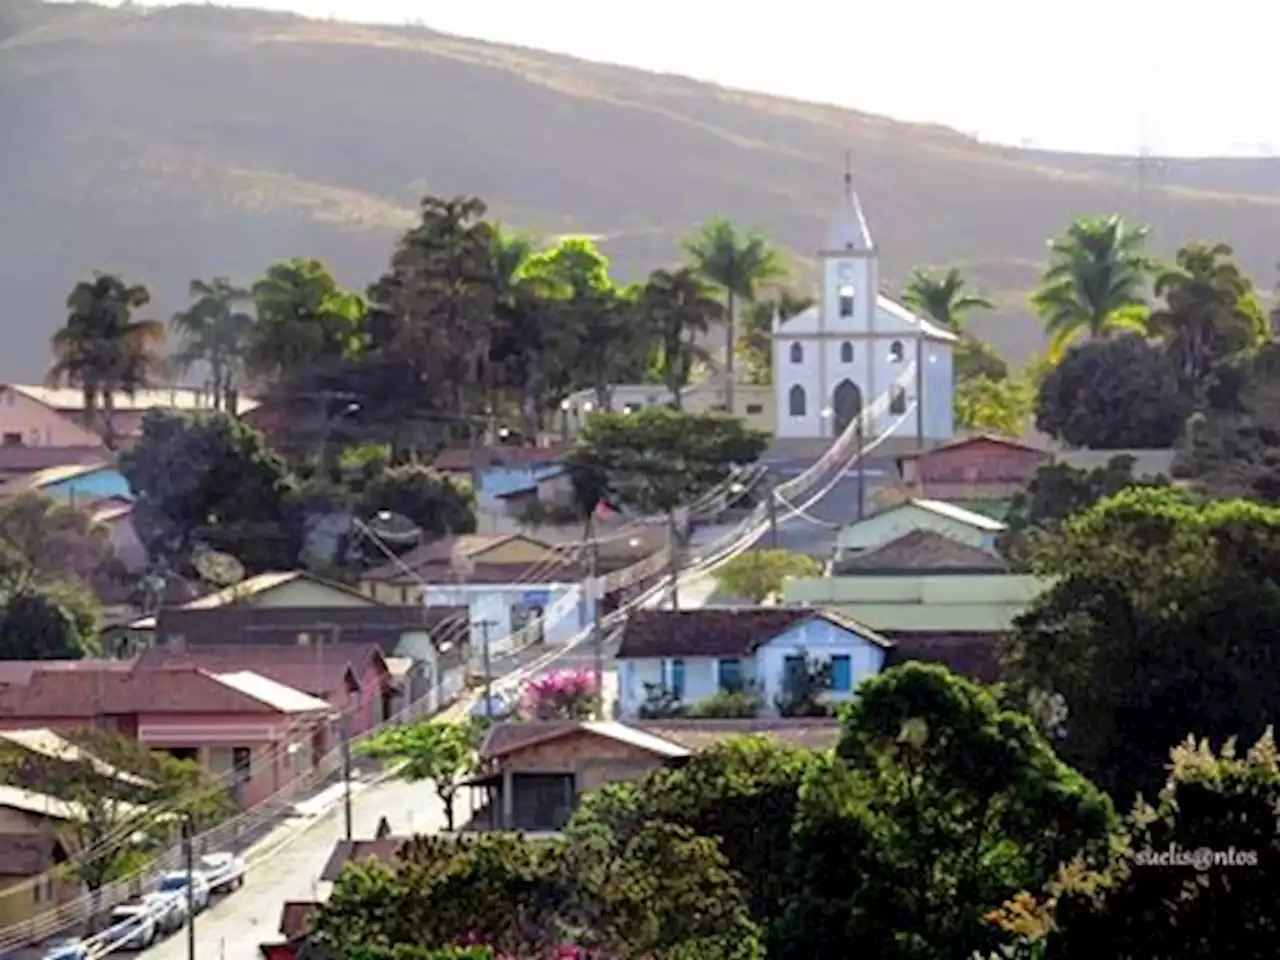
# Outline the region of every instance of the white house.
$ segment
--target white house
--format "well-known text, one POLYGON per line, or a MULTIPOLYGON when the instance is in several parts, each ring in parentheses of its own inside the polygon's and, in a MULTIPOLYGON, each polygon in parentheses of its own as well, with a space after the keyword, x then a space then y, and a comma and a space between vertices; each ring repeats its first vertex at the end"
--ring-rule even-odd
POLYGON ((721 691, 749 691, 757 694, 762 715, 777 715, 779 701, 786 696, 788 676, 812 660, 831 664, 831 685, 824 698, 837 702, 849 699, 865 677, 881 673, 893 644, 867 628, 827 611, 801 607, 709 607, 684 610, 637 610, 628 615, 617 656, 619 675, 619 711, 621 719, 636 719, 649 697, 663 692, 686 706, 709 698, 721 691))
POLYGON ((868 437, 878 436, 897 424, 894 436, 936 442, 953 438, 953 346, 958 338, 879 293, 878 254, 850 176, 846 173, 844 197, 832 221, 820 256, 822 281, 817 305, 790 317, 775 316, 773 327, 773 378, 776 408, 776 436, 784 438, 819 438, 839 436, 866 408, 864 428, 868 437), (888 402, 871 409, 882 394, 888 402))
POLYGON ((836 538, 836 561, 880 547, 915 531, 928 531, 980 550, 993 551, 997 536, 1007 528, 1005 524, 992 518, 944 501, 925 499, 912 499, 842 527, 836 538))

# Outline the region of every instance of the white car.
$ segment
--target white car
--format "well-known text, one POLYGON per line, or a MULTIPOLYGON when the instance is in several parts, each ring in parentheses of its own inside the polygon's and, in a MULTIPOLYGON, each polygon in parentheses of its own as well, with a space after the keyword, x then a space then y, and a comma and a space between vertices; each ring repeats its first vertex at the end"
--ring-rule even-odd
POLYGON ((141 901, 151 912, 156 921, 158 931, 163 934, 171 933, 182 928, 188 917, 185 895, 157 892, 143 895, 141 901))
POLYGON ((487 698, 482 695, 471 708, 470 713, 473 718, 484 719, 491 716, 496 720, 504 720, 509 718, 516 712, 518 705, 518 698, 510 692, 495 690, 487 698))
MULTIPOLYGON (((187 871, 173 871, 163 875, 157 888, 157 892, 168 894, 179 894, 185 899, 187 895, 187 871)), ((202 872, 195 870, 192 874, 192 896, 196 913, 201 912, 208 906, 211 894, 209 882, 202 872)))
POLYGON ((88 950, 84 942, 79 939, 66 939, 55 942, 44 954, 42 960, 88 960, 88 950))
POLYGON ((244 859, 230 852, 218 852, 202 856, 199 862, 199 868, 206 877, 213 893, 225 893, 233 891, 244 885, 247 869, 247 865, 244 859))
POLYGON ((139 951, 147 949, 155 942, 157 935, 157 927, 154 915, 147 906, 141 903, 118 906, 111 911, 108 921, 108 927, 103 933, 103 943, 111 952, 122 951, 139 951))

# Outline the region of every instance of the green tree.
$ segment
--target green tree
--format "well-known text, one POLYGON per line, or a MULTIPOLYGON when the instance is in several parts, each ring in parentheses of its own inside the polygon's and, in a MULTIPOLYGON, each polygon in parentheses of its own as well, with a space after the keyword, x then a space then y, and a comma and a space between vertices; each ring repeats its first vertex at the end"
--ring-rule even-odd
POLYGON ((725 300, 724 318, 726 323, 725 408, 730 415, 735 413, 734 396, 735 377, 734 361, 737 350, 737 320, 739 306, 755 302, 762 285, 783 279, 788 272, 780 253, 763 232, 753 228, 742 229, 726 218, 715 218, 701 225, 697 234, 684 242, 684 248, 698 274, 723 292, 725 300))
POLYGON ((608 487, 614 502, 647 514, 666 514, 672 543, 672 605, 676 605, 679 532, 676 511, 727 480, 737 468, 754 463, 768 446, 768 435, 747 427, 739 420, 715 414, 690 413, 659 407, 648 407, 633 414, 607 413, 593 415, 587 422, 575 446, 566 457, 568 466, 588 464, 608 477, 608 487))
POLYGON ((357 747, 362 754, 388 761, 398 766, 397 775, 409 781, 430 781, 443 805, 447 830, 454 831, 454 797, 461 782, 476 769, 477 760, 475 748, 476 726, 471 724, 447 724, 428 719, 408 725, 388 728, 357 747))
POLYGON ((52 385, 73 387, 82 391, 85 418, 90 427, 101 431, 108 447, 115 446, 114 399, 120 392, 129 395, 150 385, 163 366, 160 350, 165 338, 165 328, 159 321, 135 318, 135 313, 149 304, 151 295, 144 285, 127 285, 118 275, 95 274, 93 281, 78 282, 67 299, 67 322, 51 337, 55 361, 48 378, 52 385))
POLYGON ((359 353, 362 347, 363 326, 367 310, 364 298, 342 289, 326 265, 316 259, 296 258, 272 265, 252 287, 252 299, 258 320, 252 325, 247 351, 247 363, 253 375, 275 382, 310 373, 316 368, 331 369, 342 361, 359 353))
POLYGON ((1207 501, 1175 488, 1126 490, 1072 519, 1059 543, 1039 552, 1033 568, 1055 581, 1018 619, 1006 661, 1011 680, 1061 698, 1067 710, 1063 755, 1117 797, 1126 800, 1136 791, 1157 789, 1162 780, 1162 762, 1172 742, 1192 730, 1218 744, 1230 737, 1257 738, 1280 710, 1280 686, 1273 678, 1271 642, 1280 614, 1274 570, 1280 569, 1280 510, 1242 501, 1207 501))
POLYGON ((1151 314, 1151 330, 1164 344, 1187 389, 1203 396, 1215 366, 1226 358, 1260 346, 1271 334, 1267 317, 1253 284, 1233 260, 1234 252, 1229 245, 1192 243, 1178 249, 1175 264, 1163 270, 1155 280, 1155 294, 1164 301, 1151 314))
POLYGON ((1072 346, 1061 361, 1043 378, 1036 403, 1036 428, 1071 446, 1103 450, 1151 448, 1167 449, 1175 445, 1191 410, 1191 398, 1183 389, 1174 367, 1165 352, 1137 335, 1130 334, 1091 341, 1072 346))
POLYGON ((0 501, 0 583, 13 587, 37 582, 68 581, 103 587, 118 581, 121 571, 115 558, 109 532, 85 511, 34 491, 28 491, 0 501))
POLYGON ((204 363, 208 368, 208 384, 215 409, 237 414, 237 399, 245 373, 245 362, 256 317, 241 308, 252 303, 250 291, 235 286, 226 277, 215 277, 211 281, 191 280, 189 294, 193 302, 188 308, 175 314, 170 321, 170 330, 179 337, 180 347, 172 359, 177 370, 184 373, 197 364, 204 363))
POLYGON ((981 378, 999 382, 1008 379, 1010 374, 1008 365, 990 345, 966 333, 962 333, 953 350, 954 378, 957 385, 962 385, 971 380, 981 378))
POLYGON ((1036 393, 1034 387, 1022 379, 994 379, 980 376, 957 382, 953 399, 955 425, 959 428, 977 432, 987 432, 1010 436, 1021 436, 1025 431, 1035 403, 1036 393))
POLYGON ((732 596, 743 598, 757 605, 781 592, 784 582, 789 577, 820 576, 822 569, 821 564, 812 557, 783 550, 751 550, 732 559, 717 569, 714 575, 719 587, 732 596))
POLYGON ((866 681, 842 718, 836 758, 811 773, 802 788, 794 851, 801 878, 788 919, 793 937, 822 929, 825 942, 811 945, 807 957, 843 959, 849 942, 878 944, 878 956, 889 958, 967 957, 995 947, 999 939, 982 918, 1021 889, 1040 889, 1060 864, 1078 855, 1103 855, 1117 826, 1109 799, 1061 761, 1026 716, 1004 709, 991 693, 934 665, 907 663, 866 681))
POLYGON ((1104 217, 1081 217, 1072 222, 1065 235, 1050 242, 1050 263, 1030 301, 1033 311, 1043 320, 1055 353, 1082 334, 1095 339, 1119 330, 1141 328, 1145 325, 1147 285, 1158 264, 1145 250, 1150 228, 1113 215, 1104 217))
POLYGON ((266 446, 261 435, 225 412, 181 413, 154 409, 146 414, 138 443, 121 456, 120 467, 135 495, 134 517, 138 533, 153 558, 163 558, 177 569, 189 562, 195 550, 205 547, 235 555, 249 572, 294 568, 300 547, 299 532, 287 526, 287 504, 293 482, 284 465, 266 446))
POLYGON ((650 275, 640 295, 640 306, 647 328, 652 331, 659 348, 658 363, 663 381, 672 395, 674 407, 681 409, 683 389, 689 384, 697 364, 712 365, 711 357, 697 340, 708 333, 712 324, 722 321, 724 309, 714 297, 711 288, 693 268, 685 268, 676 271, 658 270, 650 275))
POLYGON ((938 326, 958 335, 966 333, 968 317, 977 311, 995 309, 994 303, 980 295, 970 292, 968 280, 959 268, 954 266, 944 269, 917 267, 912 271, 903 295, 903 302, 938 326))
POLYGON ((754 301, 747 306, 740 323, 741 328, 737 347, 739 356, 746 366, 746 382, 757 385, 767 385, 772 383, 773 356, 773 320, 775 316, 784 321, 814 306, 816 302, 812 297, 798 294, 789 290, 782 290, 775 296, 754 301))
POLYGON ((0 602, 0 660, 57 660, 80 659, 98 652, 99 608, 90 593, 70 584, 41 584, 27 582, 4 591, 0 602))
POLYGON ((364 486, 360 499, 360 513, 367 517, 386 511, 409 518, 429 539, 454 534, 474 533, 476 529, 476 496, 470 484, 427 466, 419 464, 407 464, 382 470, 364 486))

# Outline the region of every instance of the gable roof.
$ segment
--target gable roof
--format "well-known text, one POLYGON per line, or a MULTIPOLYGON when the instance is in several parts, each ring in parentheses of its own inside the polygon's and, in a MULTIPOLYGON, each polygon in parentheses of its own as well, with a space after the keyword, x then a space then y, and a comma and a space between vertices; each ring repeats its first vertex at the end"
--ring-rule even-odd
POLYGON ((602 722, 572 722, 566 723, 550 722, 543 724, 500 724, 490 729, 480 749, 480 756, 485 760, 499 759, 512 753, 548 743, 581 733, 585 733, 631 746, 665 759, 685 758, 691 752, 685 747, 637 727, 612 721, 602 722), (532 726, 537 729, 522 729, 516 732, 499 733, 499 728, 527 728, 532 726))
POLYGON ((907 571, 1000 572, 1008 570, 1008 565, 1001 557, 927 529, 916 529, 884 544, 835 562, 833 566, 833 575, 900 572, 907 571))
POLYGON ((216 681, 248 697, 265 704, 280 713, 304 713, 325 711, 331 709, 330 705, 325 701, 250 671, 239 671, 231 673, 212 674, 216 681))
MULTIPOLYGON (((669 719, 616 724, 689 753, 708 749, 728 739, 745 736, 765 736, 782 742, 815 749, 825 749, 834 745, 840 734, 839 721, 833 718, 752 718, 748 719, 669 719)), ((537 743, 544 743, 581 729, 582 723, 574 721, 542 721, 525 723, 516 722, 500 723, 491 728, 481 748, 482 757, 495 758, 507 755, 537 743)), ((672 750, 672 759, 682 756, 672 750)))
POLYGON ((216 674, 247 670, 287 687, 321 698, 340 689, 346 683, 359 683, 366 667, 373 663, 383 674, 391 675, 379 646, 371 643, 346 643, 338 642, 302 646, 295 644, 185 644, 180 650, 158 645, 145 651, 137 658, 134 670, 144 670, 185 665, 205 670, 216 674))
POLYGON ((697 657, 746 657, 774 638, 807 621, 821 619, 877 645, 889 646, 887 641, 869 628, 828 610, 801 606, 757 607, 705 606, 688 610, 642 609, 630 612, 623 627, 620 645, 616 656, 621 659, 697 657))
POLYGON ((1006 529, 1006 525, 992 518, 945 501, 929 499, 912 499, 897 507, 891 508, 886 513, 909 506, 914 506, 944 518, 952 520, 985 532, 1001 532, 1006 529))
POLYGON ((1041 454, 1047 458, 1052 457, 1052 453, 1043 447, 1015 438, 992 433, 983 432, 958 438, 925 450, 909 451, 898 456, 898 461, 918 459, 938 453, 956 450, 982 443, 994 444, 1016 450, 1041 454))
MULTIPOLYGON (((915 327, 925 339, 949 343, 954 343, 960 339, 957 335, 934 324, 881 292, 876 299, 876 310, 884 312, 909 327, 915 327)), ((806 334, 796 332, 798 328, 807 324, 817 325, 819 306, 815 305, 781 320, 776 336, 805 336, 806 334), (794 323, 791 332, 786 328, 794 323)), ((857 339, 857 334, 851 331, 850 339, 857 339)), ((903 338, 910 336, 904 331, 903 338)))
POLYGON ((373 607, 382 605, 353 588, 343 584, 318 577, 306 571, 267 571, 183 604, 182 609, 207 609, 232 605, 299 581, 306 581, 345 595, 353 599, 361 601, 362 605, 373 607))

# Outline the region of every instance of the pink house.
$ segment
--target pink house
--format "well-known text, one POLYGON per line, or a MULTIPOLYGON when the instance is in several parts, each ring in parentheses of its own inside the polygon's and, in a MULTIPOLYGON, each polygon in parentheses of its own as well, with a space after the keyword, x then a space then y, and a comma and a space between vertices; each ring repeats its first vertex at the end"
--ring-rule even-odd
POLYGON ((335 707, 320 699, 251 671, 214 672, 187 665, 138 669, 136 664, 125 661, 89 661, 74 665, 34 663, 0 663, 0 729, 44 728, 63 733, 86 727, 113 729, 157 750, 200 761, 211 773, 234 785, 238 803, 245 808, 296 786, 336 743, 335 707))

